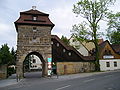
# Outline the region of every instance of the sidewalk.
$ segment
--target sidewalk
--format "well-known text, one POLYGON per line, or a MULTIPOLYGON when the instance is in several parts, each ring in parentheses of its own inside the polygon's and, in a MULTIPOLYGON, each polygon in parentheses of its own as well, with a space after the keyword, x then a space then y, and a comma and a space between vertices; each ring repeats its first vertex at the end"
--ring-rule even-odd
POLYGON ((51 77, 52 79, 65 80, 73 79, 78 78, 86 77, 99 74, 108 73, 112 72, 116 72, 118 70, 113 70, 115 71, 110 71, 100 72, 96 72, 82 73, 75 74, 65 75, 61 75, 57 77, 57 75, 51 77))
POLYGON ((108 72, 92 72, 88 73, 81 73, 75 74, 65 75, 61 75, 57 77, 57 75, 52 76, 51 79, 52 79, 65 80, 79 78, 86 77, 99 74, 106 73, 108 72))
POLYGON ((18 83, 16 78, 16 74, 13 74, 13 75, 9 77, 6 79, 0 79, 0 87, 5 87, 10 85, 17 84, 18 83))
POLYGON ((5 80, 0 80, 0 87, 3 87, 11 85, 16 84, 18 83, 16 79, 3 79, 5 80))

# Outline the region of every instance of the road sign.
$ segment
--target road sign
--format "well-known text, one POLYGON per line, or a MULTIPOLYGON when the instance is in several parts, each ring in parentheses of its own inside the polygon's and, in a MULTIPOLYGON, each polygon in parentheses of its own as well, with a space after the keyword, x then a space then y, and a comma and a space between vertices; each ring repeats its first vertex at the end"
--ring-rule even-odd
POLYGON ((52 58, 48 58, 48 62, 52 62, 52 58))
POLYGON ((50 70, 48 70, 48 75, 50 76, 52 71, 50 70))
POLYGON ((50 65, 48 65, 48 68, 51 69, 53 67, 50 65))

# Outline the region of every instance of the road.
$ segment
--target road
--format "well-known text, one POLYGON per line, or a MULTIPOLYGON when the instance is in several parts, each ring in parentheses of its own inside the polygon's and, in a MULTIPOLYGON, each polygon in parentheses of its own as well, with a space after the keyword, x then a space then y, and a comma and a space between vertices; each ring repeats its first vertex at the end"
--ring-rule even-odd
POLYGON ((69 79, 62 79, 62 80, 58 78, 59 79, 51 78, 37 78, 25 79, 21 81, 21 82, 16 85, 8 86, 9 87, 0 88, 0 90, 120 90, 120 70, 118 71, 117 71, 106 73, 99 74, 86 77, 73 78, 69 79))

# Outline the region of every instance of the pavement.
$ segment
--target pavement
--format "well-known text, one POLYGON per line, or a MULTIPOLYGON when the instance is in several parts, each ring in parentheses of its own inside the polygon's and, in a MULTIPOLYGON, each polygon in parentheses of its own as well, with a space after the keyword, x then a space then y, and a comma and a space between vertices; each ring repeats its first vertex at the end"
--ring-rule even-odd
POLYGON ((16 79, 3 79, 5 80, 0 80, 0 87, 5 87, 11 85, 17 84, 18 83, 16 79))
POLYGON ((6 79, 0 79, 0 87, 5 87, 11 85, 17 84, 18 83, 16 78, 16 74, 13 74, 13 75, 6 79))
MULTIPOLYGON (((57 77, 58 76, 52 76, 51 78, 49 77, 44 79, 48 81, 48 79, 51 80, 61 80, 59 81, 64 80, 68 80, 78 78, 86 77, 94 75, 106 73, 111 72, 116 72, 114 71, 108 71, 104 72, 97 72, 83 73, 74 74, 66 75, 61 75, 57 77)), ((31 78, 26 78, 21 80, 18 82, 17 83, 16 76, 14 73, 13 75, 8 78, 9 79, 0 80, 0 88, 3 87, 10 86, 11 85, 18 84, 20 82, 24 81, 25 79, 29 79, 31 78)), ((36 77, 32 78, 33 79, 36 77)), ((28 75, 29 75, 29 74, 28 73, 28 75)), ((38 78, 38 77, 37 76, 37 78, 38 78)), ((40 77, 39 76, 39 78, 40 78, 40 77)))

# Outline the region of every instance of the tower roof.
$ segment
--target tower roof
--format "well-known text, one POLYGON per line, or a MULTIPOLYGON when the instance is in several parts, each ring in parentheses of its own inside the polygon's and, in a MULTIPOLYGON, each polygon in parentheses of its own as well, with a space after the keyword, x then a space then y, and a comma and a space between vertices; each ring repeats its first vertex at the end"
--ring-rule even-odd
POLYGON ((18 27, 16 26, 21 25, 31 25, 44 26, 50 26, 51 28, 51 30, 54 26, 54 24, 50 21, 49 16, 50 15, 39 11, 35 9, 32 9, 27 11, 21 12, 20 11, 20 16, 18 20, 16 21, 15 22, 16 29, 18 29, 18 27))

